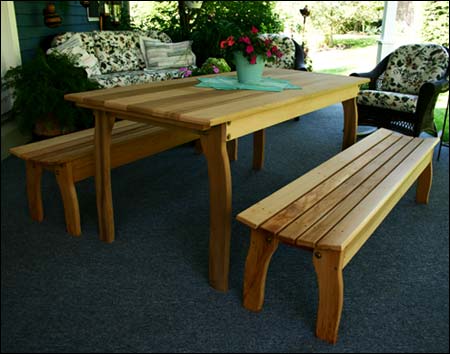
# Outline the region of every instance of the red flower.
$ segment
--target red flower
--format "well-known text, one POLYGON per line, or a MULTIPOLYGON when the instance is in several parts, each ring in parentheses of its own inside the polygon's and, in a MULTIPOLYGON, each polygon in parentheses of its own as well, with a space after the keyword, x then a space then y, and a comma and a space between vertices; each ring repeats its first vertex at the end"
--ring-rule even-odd
POLYGON ((265 61, 276 63, 283 54, 278 47, 274 45, 274 40, 271 38, 261 34, 258 28, 251 26, 251 30, 241 34, 236 37, 230 36, 226 39, 219 42, 221 49, 228 58, 233 52, 239 52, 252 64, 256 64, 257 56, 261 55, 265 61))
POLYGON ((247 36, 243 37, 240 37, 239 41, 249 45, 251 44, 250 38, 247 36))
POLYGON ((229 36, 226 40, 221 41, 220 44, 221 49, 225 49, 227 46, 230 47, 234 45, 235 41, 233 36, 229 36))

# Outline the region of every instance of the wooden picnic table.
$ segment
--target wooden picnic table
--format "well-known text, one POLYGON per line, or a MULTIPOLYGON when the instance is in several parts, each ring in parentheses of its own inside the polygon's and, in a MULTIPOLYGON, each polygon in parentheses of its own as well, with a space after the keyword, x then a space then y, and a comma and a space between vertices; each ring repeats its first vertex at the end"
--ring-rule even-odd
MULTIPOLYGON (((212 287, 225 292, 228 288, 229 258, 231 229, 232 183, 226 143, 253 132, 255 139, 255 154, 258 168, 262 168, 264 145, 264 129, 310 112, 338 103, 343 103, 344 117, 343 149, 356 142, 357 120, 356 98, 360 84, 367 83, 369 79, 280 69, 265 69, 264 77, 289 80, 291 84, 300 86, 301 89, 286 90, 279 92, 244 90, 232 90, 228 91, 195 87, 198 82, 197 77, 68 94, 64 97, 80 106, 91 109, 95 116, 96 193, 100 239, 111 243, 114 239, 114 225, 110 171, 110 150, 111 132, 114 122, 118 118, 167 127, 182 131, 191 130, 199 135, 208 166, 210 197, 209 279, 212 287)), ((224 74, 232 76, 235 72, 224 74)))

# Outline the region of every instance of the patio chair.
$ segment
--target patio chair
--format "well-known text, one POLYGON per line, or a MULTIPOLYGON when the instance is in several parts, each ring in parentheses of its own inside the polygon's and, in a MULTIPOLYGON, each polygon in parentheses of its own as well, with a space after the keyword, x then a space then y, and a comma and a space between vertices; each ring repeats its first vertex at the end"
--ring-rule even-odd
POLYGON ((432 44, 414 44, 401 46, 382 60, 372 71, 365 73, 352 73, 351 76, 367 77, 371 80, 367 89, 363 89, 358 93, 357 101, 359 124, 363 126, 370 126, 381 127, 397 131, 404 134, 417 137, 424 131, 436 137, 436 130, 433 113, 438 95, 449 90, 449 49, 440 45, 432 44))

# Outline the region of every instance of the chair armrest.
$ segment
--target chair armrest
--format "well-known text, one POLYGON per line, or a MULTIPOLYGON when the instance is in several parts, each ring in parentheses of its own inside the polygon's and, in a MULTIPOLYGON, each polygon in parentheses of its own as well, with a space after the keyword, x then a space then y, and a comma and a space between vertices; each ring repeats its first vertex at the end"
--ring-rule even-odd
POLYGON ((369 88, 370 89, 376 89, 376 83, 378 79, 381 75, 386 69, 388 61, 389 61, 390 55, 386 56, 380 63, 379 62, 373 70, 369 72, 359 73, 351 73, 350 76, 361 77, 365 77, 370 79, 369 88))
POLYGON ((445 78, 440 80, 429 81, 425 83, 420 87, 416 109, 415 113, 418 124, 416 124, 416 134, 420 133, 420 129, 428 127, 433 125, 433 113, 439 94, 443 93, 449 90, 449 80, 445 78))

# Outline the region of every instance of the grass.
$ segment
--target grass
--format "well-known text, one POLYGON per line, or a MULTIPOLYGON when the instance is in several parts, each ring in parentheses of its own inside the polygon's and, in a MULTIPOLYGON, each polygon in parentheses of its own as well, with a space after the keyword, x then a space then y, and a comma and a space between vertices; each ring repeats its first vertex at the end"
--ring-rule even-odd
POLYGON ((354 37, 340 38, 338 37, 334 39, 334 46, 343 49, 358 48, 362 48, 372 46, 377 44, 378 40, 378 36, 362 36, 360 37, 354 37))
MULTIPOLYGON (((435 122, 438 132, 442 130, 445 112, 446 110, 448 99, 448 92, 445 94, 441 94, 438 99, 435 110, 434 111, 434 118, 435 122)), ((447 115, 447 120, 444 133, 443 141, 448 143, 449 141, 449 118, 447 115)))

